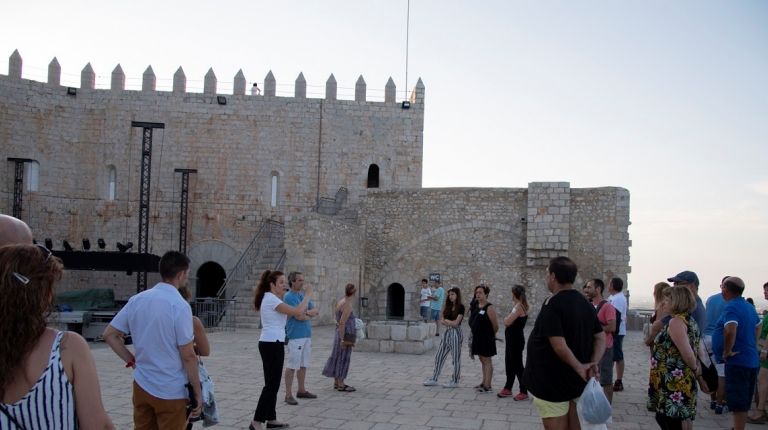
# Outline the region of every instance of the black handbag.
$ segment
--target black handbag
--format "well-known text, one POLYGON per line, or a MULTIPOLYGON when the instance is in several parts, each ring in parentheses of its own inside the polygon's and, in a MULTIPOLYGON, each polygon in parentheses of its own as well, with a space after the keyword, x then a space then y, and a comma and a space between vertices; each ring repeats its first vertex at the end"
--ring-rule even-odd
POLYGON ((717 371, 715 364, 712 360, 712 356, 705 343, 704 347, 710 359, 710 365, 707 367, 701 359, 702 358, 697 358, 701 367, 702 372, 701 377, 706 384, 710 392, 714 392, 717 390, 719 383, 717 371))
POLYGON ((709 367, 705 365, 700 358, 698 360, 700 364, 702 372, 701 377, 705 382, 710 393, 716 391, 718 387, 718 376, 716 368, 714 363, 710 363, 709 367))
POLYGON ((355 343, 356 341, 356 333, 347 333, 345 332, 343 337, 343 341, 349 343, 355 343))

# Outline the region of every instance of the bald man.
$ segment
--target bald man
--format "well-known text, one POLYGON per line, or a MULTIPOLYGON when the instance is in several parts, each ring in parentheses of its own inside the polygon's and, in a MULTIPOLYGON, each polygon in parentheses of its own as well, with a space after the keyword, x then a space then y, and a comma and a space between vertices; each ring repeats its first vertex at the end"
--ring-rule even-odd
POLYGON ((32 232, 26 223, 14 217, 0 213, 0 246, 12 244, 33 244, 33 239, 32 232))

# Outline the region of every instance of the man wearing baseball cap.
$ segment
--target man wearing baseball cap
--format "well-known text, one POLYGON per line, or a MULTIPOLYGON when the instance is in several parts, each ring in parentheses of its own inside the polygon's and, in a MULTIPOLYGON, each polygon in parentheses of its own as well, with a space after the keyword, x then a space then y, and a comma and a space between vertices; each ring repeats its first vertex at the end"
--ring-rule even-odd
POLYGON ((676 276, 668 278, 668 281, 673 283, 674 286, 682 285, 688 287, 694 295, 696 302, 696 307, 692 314, 693 318, 697 323, 701 331, 706 327, 706 316, 705 307, 701 299, 698 294, 699 284, 699 280, 697 274, 691 271, 684 271, 677 274, 676 276))

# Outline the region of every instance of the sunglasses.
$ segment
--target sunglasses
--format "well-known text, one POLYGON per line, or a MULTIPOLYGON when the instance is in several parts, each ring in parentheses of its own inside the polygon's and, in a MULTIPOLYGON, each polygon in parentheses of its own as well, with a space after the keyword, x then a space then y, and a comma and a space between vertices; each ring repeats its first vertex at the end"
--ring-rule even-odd
MULTIPOLYGON (((12 276, 18 281, 24 285, 28 285, 30 281, 28 277, 20 273, 16 272, 12 272, 12 276)), ((37 247, 46 255, 43 261, 44 265, 50 258, 53 252, 41 244, 34 245, 37 247)))

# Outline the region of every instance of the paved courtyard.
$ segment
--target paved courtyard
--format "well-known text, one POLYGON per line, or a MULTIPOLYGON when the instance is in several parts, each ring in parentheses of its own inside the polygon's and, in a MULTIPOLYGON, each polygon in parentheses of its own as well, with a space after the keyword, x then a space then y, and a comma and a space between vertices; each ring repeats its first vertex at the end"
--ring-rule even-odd
MULTIPOLYGON (((278 395, 277 419, 289 423, 292 429, 426 430, 437 429, 541 429, 540 421, 531 401, 516 402, 509 398, 498 398, 495 393, 504 383, 503 353, 494 357, 493 393, 477 393, 471 388, 481 380, 479 360, 469 360, 466 344, 462 358, 462 379, 459 388, 425 387, 421 382, 432 374, 435 351, 420 355, 354 352, 347 382, 358 390, 349 394, 332 390, 332 379, 321 376, 321 370, 330 352, 333 332, 331 325, 313 328, 313 361, 307 377, 307 387, 319 397, 312 400, 298 399, 298 407, 284 404, 284 386, 278 395)), ((221 424, 214 427, 222 430, 247 428, 263 385, 263 374, 257 346, 259 330, 240 330, 208 334, 212 347, 212 355, 204 361, 214 381, 221 424)), ((645 408, 648 349, 642 344, 640 332, 632 331, 625 338, 626 373, 624 379, 625 391, 614 394, 614 422, 609 429, 647 429, 658 428, 651 414, 645 408)), ((105 405, 117 428, 132 429, 131 372, 104 343, 91 343, 98 368, 105 405)), ((699 414, 694 424, 695 429, 725 429, 731 427, 730 415, 715 416, 708 408, 708 396, 700 395, 699 414)), ((452 368, 449 359, 441 376, 441 383, 448 381, 452 368)), ((499 353, 505 347, 499 343, 499 353)), ((199 422, 194 428, 203 428, 199 422)), ((761 426, 747 425, 753 429, 761 426)))

